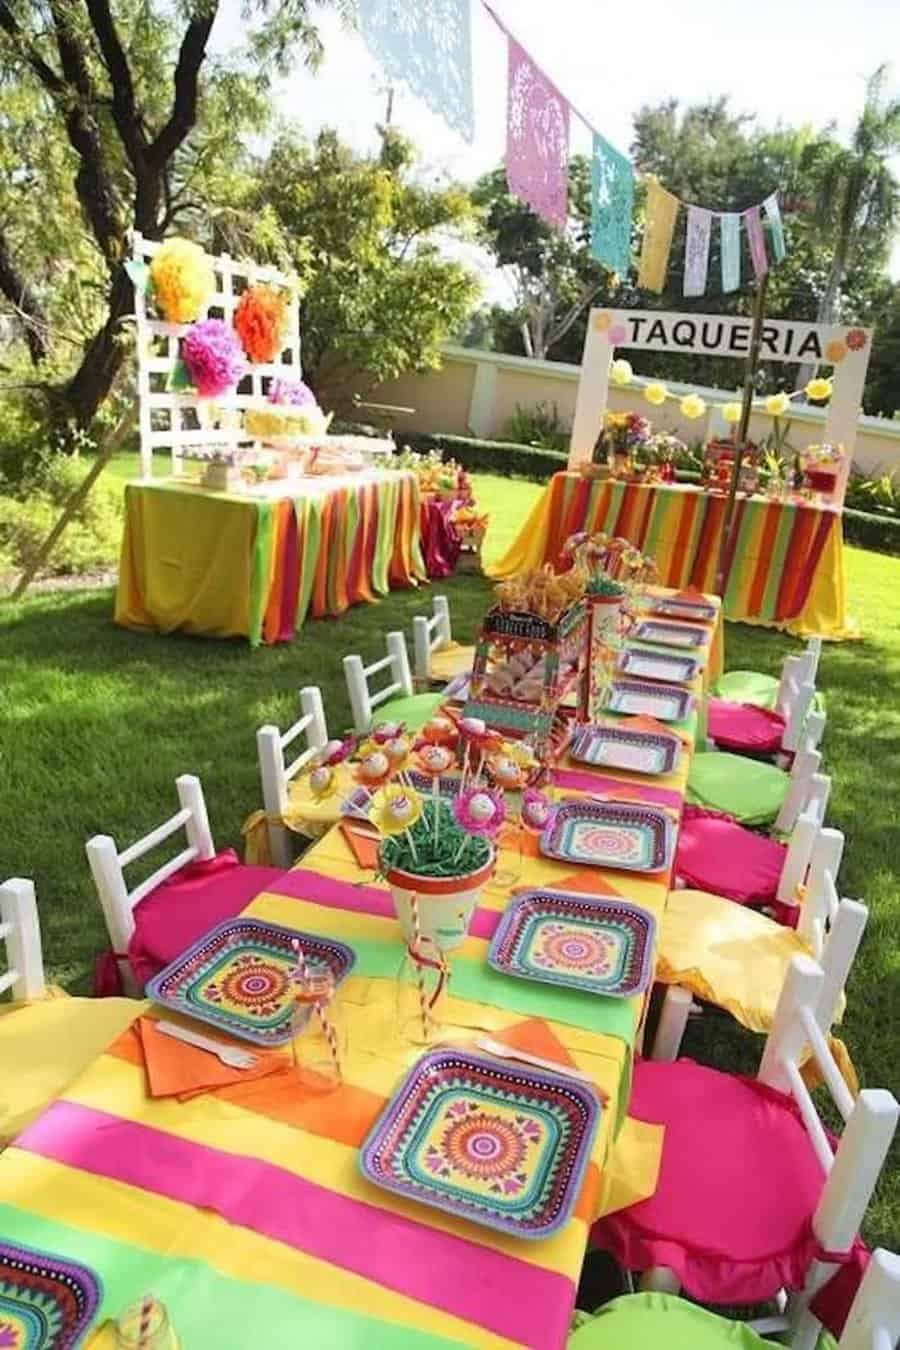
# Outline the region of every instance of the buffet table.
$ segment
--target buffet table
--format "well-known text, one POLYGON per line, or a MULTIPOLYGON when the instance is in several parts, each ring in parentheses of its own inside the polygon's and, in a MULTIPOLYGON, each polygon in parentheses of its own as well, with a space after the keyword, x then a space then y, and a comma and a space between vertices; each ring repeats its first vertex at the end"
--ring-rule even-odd
MULTIPOLYGON (((689 485, 640 484, 583 477, 577 473, 561 472, 553 477, 507 553, 487 571, 495 578, 511 577, 550 562, 559 567, 562 547, 571 534, 583 531, 623 536, 656 560, 663 585, 713 592, 727 498, 689 485)), ((741 497, 736 506, 737 531, 733 551, 726 561, 725 614, 728 619, 784 629, 797 635, 840 639, 856 635, 846 613, 842 523, 840 513, 806 504, 741 497)))
POLYGON ((269 483, 238 493, 216 492, 178 480, 135 482, 126 487, 124 531, 114 620, 123 626, 166 633, 178 630, 211 637, 246 636, 252 645, 290 640, 307 617, 339 616, 352 604, 374 600, 394 587, 412 587, 426 576, 420 541, 419 487, 414 473, 373 468, 356 474, 269 483))

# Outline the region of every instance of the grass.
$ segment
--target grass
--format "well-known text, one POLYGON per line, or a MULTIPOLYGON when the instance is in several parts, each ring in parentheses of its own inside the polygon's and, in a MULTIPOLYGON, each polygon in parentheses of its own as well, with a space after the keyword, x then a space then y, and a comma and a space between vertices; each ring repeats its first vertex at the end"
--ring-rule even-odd
MULTIPOLYGON (((47 960, 53 978, 75 991, 88 988, 92 957, 106 942, 82 846, 91 833, 107 831, 123 843, 144 832, 174 809, 174 777, 192 770, 203 779, 217 843, 240 845, 240 823, 260 803, 253 733, 266 720, 284 723, 296 712, 296 689, 305 682, 321 685, 331 727, 340 728, 350 721, 340 661, 349 650, 374 656, 388 628, 410 629, 411 617, 428 603, 428 592, 396 592, 378 605, 357 607, 335 622, 310 621, 295 643, 252 651, 243 643, 138 635, 113 627, 111 591, 48 593, 0 610, 0 790, 5 828, 0 838, 0 876, 32 875, 38 887, 47 960)), ((849 549, 848 588, 866 640, 825 647, 819 680, 829 700, 825 758, 835 783, 829 818, 847 837, 841 890, 867 900, 872 915, 851 983, 843 1032, 864 1083, 900 1088, 900 604, 900 559, 849 549)), ((486 553, 497 557, 519 529, 539 489, 528 483, 476 476, 477 498, 493 515, 486 553)), ((753 1071, 758 1061, 759 1040, 712 1016, 689 1030, 685 1052, 723 1067, 753 1071)), ((728 665, 776 671, 795 640, 769 630, 729 624, 726 643, 728 665)), ((868 1238, 896 1249, 900 1242, 900 1155, 895 1154, 869 1215, 868 1238)), ((449 596, 455 631, 462 638, 472 633, 487 603, 489 586, 482 578, 460 577, 440 585, 449 596)), ((121 458, 110 470, 123 481, 134 474, 134 462, 121 458)))

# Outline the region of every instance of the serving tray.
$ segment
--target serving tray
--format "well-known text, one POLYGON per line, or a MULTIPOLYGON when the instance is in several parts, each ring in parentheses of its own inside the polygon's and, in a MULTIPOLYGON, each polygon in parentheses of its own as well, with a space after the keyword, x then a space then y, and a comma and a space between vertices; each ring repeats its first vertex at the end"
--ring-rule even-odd
POLYGON ((715 607, 708 602, 699 598, 695 600, 683 597, 665 597, 651 599, 651 609, 653 613, 673 618, 711 622, 716 619, 717 611, 715 607))
POLYGON ((488 962, 501 973, 615 997, 627 998, 643 992, 650 980, 655 921, 652 913, 627 901, 566 892, 537 889, 520 894, 505 911, 490 946, 488 962))
POLYGON ((638 679, 667 680, 689 683, 695 678, 700 668, 700 663, 696 658, 674 652, 663 652, 629 647, 620 653, 617 664, 622 673, 633 676, 638 679))
POLYGON ((633 715, 650 715, 660 721, 679 721, 687 717, 693 705, 693 700, 689 691, 681 686, 625 678, 614 680, 606 706, 610 711, 633 715))
POLYGON ((574 737, 569 752, 572 757, 595 766, 629 771, 646 775, 658 775, 670 773, 676 768, 681 754, 681 742, 678 737, 660 733, 622 728, 601 724, 583 727, 574 737))
POLYGON ((327 966, 337 987, 356 962, 353 950, 344 943, 257 920, 237 918, 220 923, 149 982, 146 989, 149 996, 171 1010, 197 1018, 246 1041, 265 1046, 282 1045, 291 1039, 296 997, 289 977, 297 962, 292 940, 299 941, 307 966, 327 966))
POLYGON ((364 1143, 360 1157, 362 1173, 376 1186, 517 1237, 537 1239, 549 1236, 568 1221, 579 1193, 600 1115, 600 1103, 591 1088, 563 1075, 490 1059, 462 1050, 443 1049, 430 1052, 416 1062, 364 1143))
POLYGON ((587 799, 571 799, 560 804, 540 838, 540 850, 547 856, 571 863, 650 873, 662 871, 669 866, 675 834, 669 814, 657 806, 619 802, 598 802, 587 799))
POLYGON ((2 1242, 0 1246, 0 1345, 17 1350, 71 1350, 81 1344, 97 1312, 101 1297, 100 1277, 88 1267, 42 1251, 2 1242))
POLYGON ((631 635, 634 640, 654 643, 682 648, 706 647, 709 639, 709 630, 686 623, 670 623, 649 619, 641 621, 635 628, 631 635))

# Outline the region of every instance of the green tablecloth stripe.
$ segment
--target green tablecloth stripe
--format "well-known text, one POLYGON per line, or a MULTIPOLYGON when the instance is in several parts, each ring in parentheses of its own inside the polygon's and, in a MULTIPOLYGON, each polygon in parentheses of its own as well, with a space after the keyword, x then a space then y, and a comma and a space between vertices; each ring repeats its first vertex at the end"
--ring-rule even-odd
POLYGON ((268 600, 269 581, 271 573, 271 553, 273 538, 274 503, 269 500, 259 500, 255 503, 257 523, 253 549, 249 611, 249 639, 252 646, 258 646, 262 639, 262 624, 268 600))
POLYGON ((385 483, 378 513, 377 530, 372 580, 373 587, 378 594, 387 596, 389 589, 389 566, 393 550, 399 493, 399 480, 385 483))
POLYGON ((760 619, 773 620, 776 616, 778 594, 783 574, 785 560, 797 516, 796 507, 785 503, 781 511, 778 529, 770 563, 769 572, 761 608, 760 619))
MULTIPOLYGON (((45 1219, 11 1206, 0 1204, 0 1227, 4 1240, 21 1243, 91 1267, 101 1277, 104 1293, 96 1324, 116 1316, 150 1290, 165 1305, 183 1350, 246 1350, 249 1344, 285 1349, 302 1343, 320 1350, 369 1350, 376 1345, 391 1350, 448 1350, 463 1343, 295 1295, 277 1286, 233 1279, 196 1259, 148 1250, 45 1219)), ((227 1225, 223 1225, 223 1239, 227 1242, 227 1225)))
POLYGON ((301 565, 295 627, 299 628, 305 620, 308 612, 319 553, 322 525, 322 505, 320 497, 297 497, 294 501, 300 535, 300 551, 301 565))

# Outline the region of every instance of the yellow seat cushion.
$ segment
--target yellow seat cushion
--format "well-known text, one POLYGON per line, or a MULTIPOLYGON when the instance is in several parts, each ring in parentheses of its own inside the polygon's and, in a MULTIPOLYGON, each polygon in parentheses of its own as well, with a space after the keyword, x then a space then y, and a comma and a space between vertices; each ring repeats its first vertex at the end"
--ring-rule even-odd
POLYGON ((54 1099, 63 1093, 74 1079, 124 1030, 150 1006, 145 1001, 125 998, 91 999, 69 997, 52 991, 49 996, 39 1001, 9 1004, 0 1008, 0 1143, 7 1142, 21 1131, 54 1099))
POLYGON ((445 684, 460 675, 471 671, 475 655, 475 646, 464 646, 452 641, 448 645, 432 652, 430 678, 432 682, 445 684))

